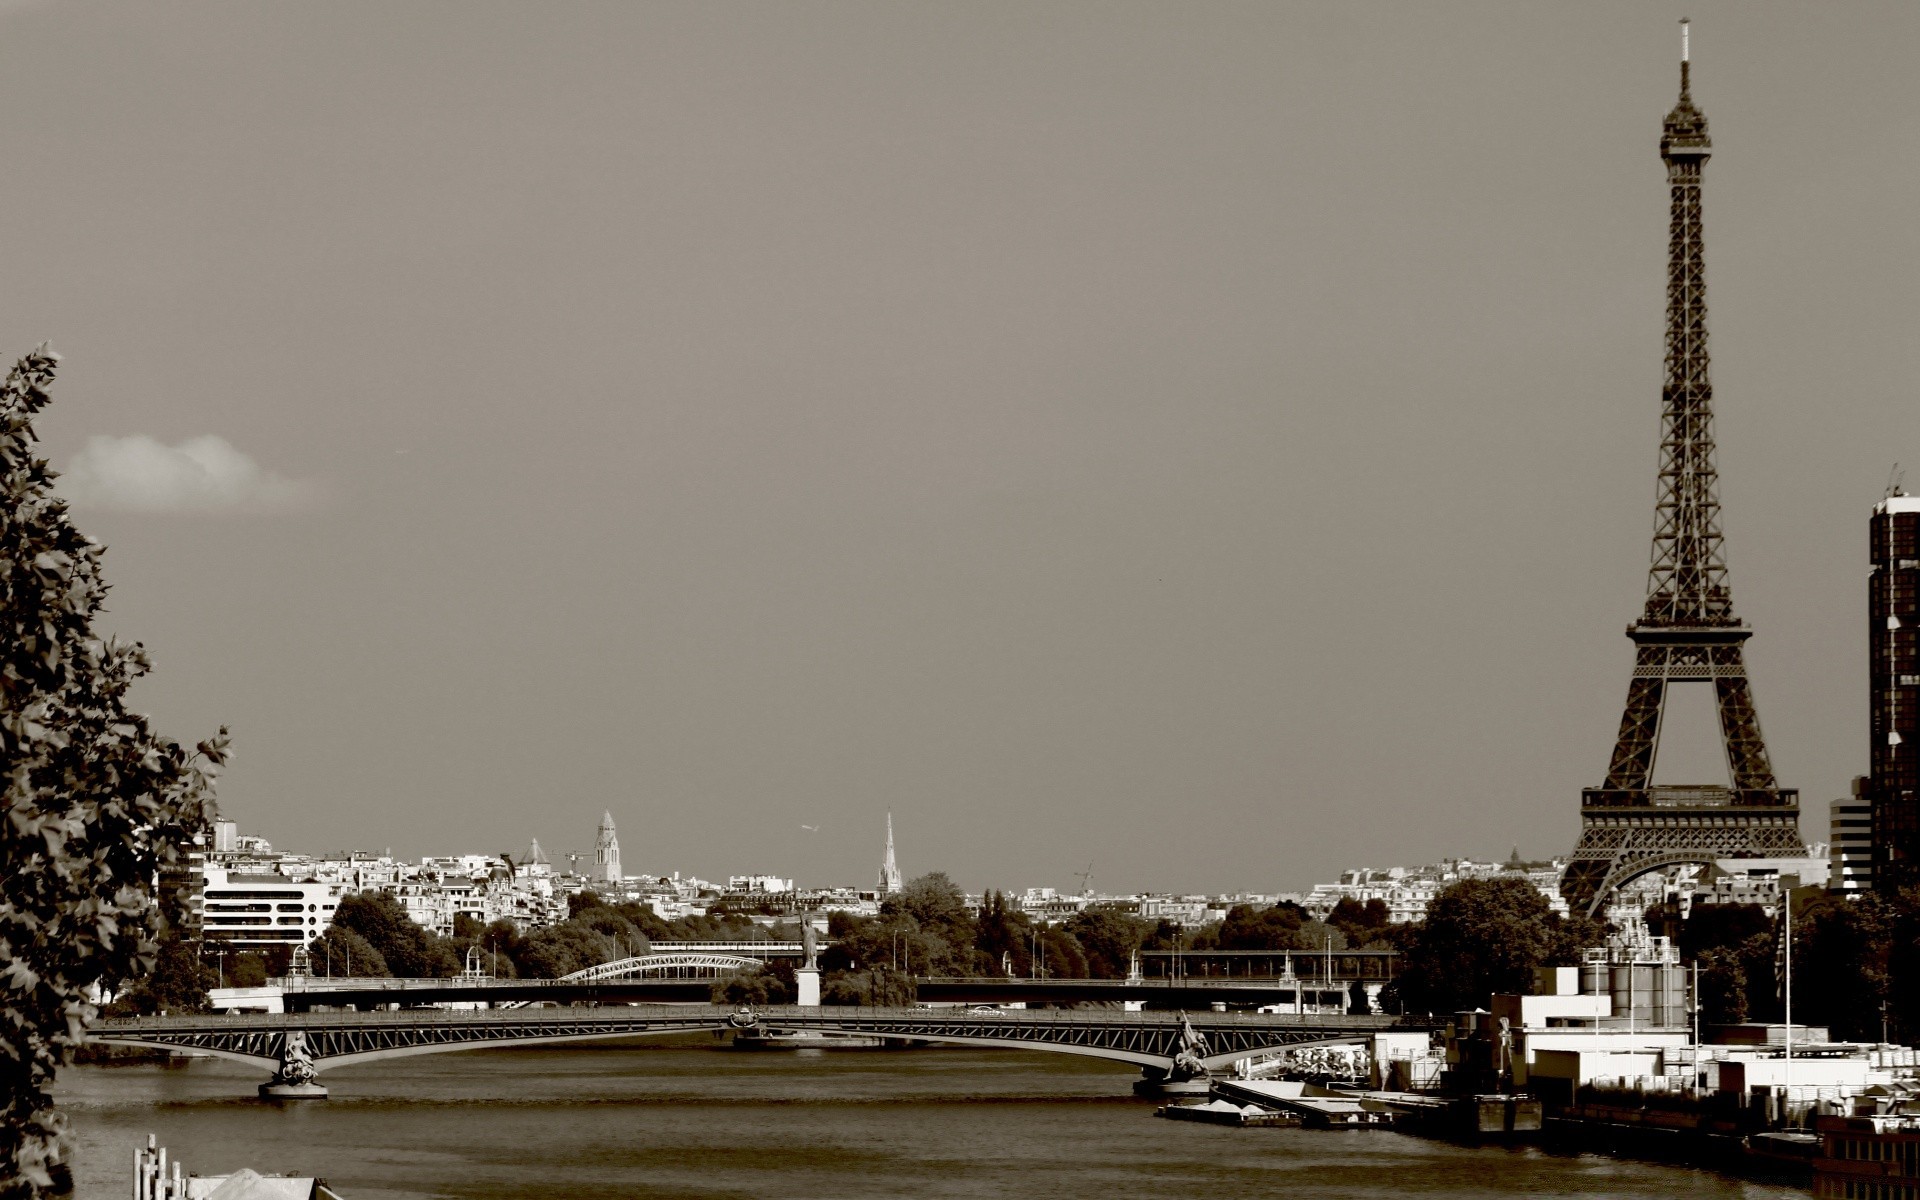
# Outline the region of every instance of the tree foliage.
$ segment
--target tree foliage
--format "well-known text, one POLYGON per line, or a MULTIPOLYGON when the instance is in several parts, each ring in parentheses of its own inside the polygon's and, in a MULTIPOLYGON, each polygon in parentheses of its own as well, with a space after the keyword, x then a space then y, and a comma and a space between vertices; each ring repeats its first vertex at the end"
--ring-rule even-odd
POLYGON ((1328 915, 1326 923, 1341 933, 1349 946, 1365 948, 1375 946, 1386 948, 1388 934, 1391 924, 1390 910, 1383 900, 1374 898, 1362 903, 1350 897, 1342 897, 1328 915))
POLYGON ((1425 919, 1411 936, 1401 971, 1391 985, 1391 999, 1407 1012, 1447 1012, 1483 1007, 1493 993, 1530 993, 1537 966, 1576 964, 1579 949, 1599 932, 1585 922, 1569 922, 1554 912, 1545 897, 1523 877, 1460 880, 1439 892, 1430 903, 1425 919))
POLYGON ((462 964, 448 941, 416 923, 392 894, 378 891, 364 891, 342 897, 333 916, 333 928, 357 933, 380 957, 388 971, 395 977, 442 978, 457 974, 462 964))
POLYGON ((0 1044, 0 1104, 0 1197, 46 1195, 67 1185, 65 1122, 47 1094, 62 1056, 82 1042, 85 1023, 95 1014, 86 997, 96 985, 115 991, 154 970, 162 924, 152 881, 182 865, 184 847, 211 821, 214 775, 227 756, 225 730, 191 752, 152 731, 147 718, 126 708, 127 689, 150 669, 143 647, 98 637, 93 626, 106 598, 101 545, 79 531, 51 487, 55 475, 35 452, 34 418, 46 405, 58 358, 44 345, 20 360, 0 387, 0 707, 0 749, 4 749, 6 821, 0 822, 0 857, 8 866, 0 885, 0 1044))
POLYGON ((394 975, 381 952, 358 932, 340 925, 332 925, 308 946, 311 968, 322 975, 360 978, 386 978, 394 975))
POLYGON ((204 1013, 210 1011, 209 990, 217 984, 217 969, 201 951, 201 947, 182 938, 176 929, 168 929, 158 943, 154 969, 137 981, 131 989, 110 1007, 111 1012, 129 1012, 143 1015, 204 1013))
POLYGON ((1135 915, 1096 907, 1081 911, 1065 923, 1065 932, 1073 937, 1082 949, 1087 976, 1091 978, 1124 979, 1131 968, 1133 956, 1153 930, 1153 924, 1135 915))

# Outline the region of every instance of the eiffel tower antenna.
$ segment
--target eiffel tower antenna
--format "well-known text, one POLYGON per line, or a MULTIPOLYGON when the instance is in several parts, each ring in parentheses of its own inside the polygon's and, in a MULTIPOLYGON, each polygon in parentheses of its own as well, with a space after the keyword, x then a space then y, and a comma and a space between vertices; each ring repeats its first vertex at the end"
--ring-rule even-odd
POLYGON ((1671 202, 1662 445, 1647 599, 1641 618, 1627 628, 1637 652, 1625 709, 1605 784, 1582 792, 1582 836, 1561 884, 1571 908, 1597 916, 1618 889, 1639 876, 1671 866, 1737 858, 1805 855, 1798 828, 1798 792, 1778 786, 1762 736, 1744 663, 1743 646, 1753 630, 1733 615, 1721 527, 1711 403, 1701 194, 1703 170, 1711 149, 1707 119, 1690 97, 1689 24, 1682 20, 1681 88, 1677 102, 1664 121, 1660 152, 1667 169, 1671 202), (1651 782, 1668 689, 1686 681, 1713 686, 1731 786, 1655 787, 1651 782))

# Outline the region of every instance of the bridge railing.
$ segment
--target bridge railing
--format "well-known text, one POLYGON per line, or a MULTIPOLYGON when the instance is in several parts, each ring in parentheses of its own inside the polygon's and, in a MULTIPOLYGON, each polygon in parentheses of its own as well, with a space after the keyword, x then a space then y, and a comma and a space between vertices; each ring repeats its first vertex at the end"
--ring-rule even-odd
POLYGON ((953 985, 987 984, 1018 987, 1031 986, 1037 989, 1049 987, 1137 989, 1141 987, 1216 991, 1242 989, 1269 993, 1277 986, 1291 988, 1300 985, 1315 988, 1322 986, 1319 980, 1278 977, 1162 977, 1158 976, 1121 979, 1069 977, 1044 977, 1040 978, 987 976, 914 976, 918 983, 953 985))
POLYGON ((439 989, 455 986, 484 989, 489 987, 516 988, 551 986, 579 987, 579 980, 525 978, 419 977, 305 977, 295 976, 273 980, 289 992, 359 991, 372 990, 397 991, 439 989))
MULTIPOLYGON (((703 1025, 725 1020, 739 1011, 719 1006, 621 1005, 598 1007, 463 1010, 409 1009, 394 1011, 263 1014, 197 1014, 162 1017, 99 1018, 90 1027, 95 1034, 110 1035, 116 1031, 335 1028, 343 1027, 500 1024, 623 1024, 653 1018, 664 1024, 703 1025)), ((929 1024, 977 1025, 988 1022, 1024 1025, 1159 1027, 1185 1019, 1198 1029, 1244 1028, 1263 1029, 1291 1027, 1373 1029, 1394 1026, 1430 1028, 1433 1020, 1366 1015, 1211 1012, 1128 1012, 1113 1010, 996 1010, 991 1016, 964 1008, 829 1006, 757 1006, 749 1012, 765 1025, 842 1023, 849 1024, 901 1021, 929 1024)))
MULTIPOLYGON (((705 941, 650 941, 649 946, 652 953, 701 953, 738 954, 750 957, 803 957, 805 953, 804 942, 753 941, 731 942, 705 941)), ((821 943, 822 949, 828 944, 824 939, 821 943)))

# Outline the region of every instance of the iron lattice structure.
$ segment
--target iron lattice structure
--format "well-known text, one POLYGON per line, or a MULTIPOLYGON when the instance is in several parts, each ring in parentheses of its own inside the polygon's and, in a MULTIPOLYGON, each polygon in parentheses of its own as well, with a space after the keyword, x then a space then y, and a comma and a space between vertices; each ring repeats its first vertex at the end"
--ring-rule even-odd
POLYGON ((1574 910, 1596 915, 1619 886, 1664 866, 1724 859, 1805 855, 1798 827, 1797 790, 1778 787, 1761 732, 1742 651, 1753 630, 1733 615, 1721 527, 1711 409, 1702 211, 1702 173, 1711 148, 1706 118, 1690 98, 1689 64, 1682 58, 1679 101, 1666 117, 1659 151, 1668 171, 1671 199, 1663 421, 1657 511, 1644 614, 1626 632, 1636 645, 1636 659, 1619 733, 1604 786, 1583 791, 1581 838, 1563 880, 1562 891, 1574 910), (1669 685, 1701 681, 1713 686, 1731 786, 1654 787, 1651 782, 1669 685))
POLYGON ((1432 1028, 1431 1020, 1385 1016, 1036 1010, 983 1013, 950 1009, 844 1007, 729 1009, 686 1005, 650 1008, 624 1005, 513 1010, 441 1010, 140 1017, 97 1020, 88 1036, 96 1042, 189 1050, 242 1061, 287 1079, 292 1060, 304 1062, 306 1080, 319 1070, 390 1057, 508 1043, 556 1043, 713 1029, 804 1030, 982 1045, 1017 1046, 1111 1059, 1159 1069, 1171 1067, 1184 1049, 1205 1066, 1218 1067, 1251 1054, 1291 1046, 1365 1041, 1375 1031, 1432 1028))

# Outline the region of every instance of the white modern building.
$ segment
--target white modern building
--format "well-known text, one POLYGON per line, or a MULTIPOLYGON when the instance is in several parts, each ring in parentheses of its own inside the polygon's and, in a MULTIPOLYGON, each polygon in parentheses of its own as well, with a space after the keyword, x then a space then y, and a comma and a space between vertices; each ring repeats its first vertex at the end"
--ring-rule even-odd
POLYGON ((1849 897, 1872 891, 1872 809, 1867 777, 1855 777, 1851 795, 1830 802, 1829 892, 1849 897))
POLYGON ((331 924, 342 890, 339 884, 316 881, 299 882, 278 874, 231 872, 219 866, 206 867, 201 916, 203 936, 222 939, 243 950, 304 944, 318 937, 331 924))

